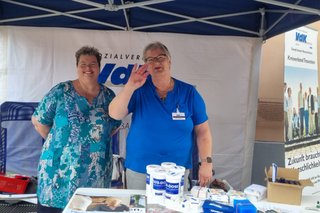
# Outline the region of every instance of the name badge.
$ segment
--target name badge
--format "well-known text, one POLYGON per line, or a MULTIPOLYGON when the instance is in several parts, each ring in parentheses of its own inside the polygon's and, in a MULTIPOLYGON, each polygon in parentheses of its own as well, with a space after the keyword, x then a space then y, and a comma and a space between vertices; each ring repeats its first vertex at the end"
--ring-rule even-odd
POLYGON ((185 113, 183 112, 179 112, 178 107, 176 112, 172 112, 172 120, 185 120, 185 113))

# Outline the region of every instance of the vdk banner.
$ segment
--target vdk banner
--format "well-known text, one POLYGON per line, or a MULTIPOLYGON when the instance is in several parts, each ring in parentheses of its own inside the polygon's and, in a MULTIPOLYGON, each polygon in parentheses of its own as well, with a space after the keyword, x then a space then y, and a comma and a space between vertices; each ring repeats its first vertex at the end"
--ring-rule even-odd
MULTIPOLYGON (((203 97, 205 101, 214 143, 213 154, 215 172, 220 177, 227 180, 235 188, 241 189, 250 184, 256 116, 258 91, 260 56, 262 40, 258 38, 189 35, 168 33, 154 33, 87 30, 57 28, 9 27, 0 27, 0 34, 7 48, 3 48, 6 58, 4 66, 0 59, 0 73, 3 66, 5 75, 0 85, 6 85, 2 100, 9 101, 40 101, 45 94, 57 83, 77 78, 75 53, 81 46, 86 45, 97 47, 102 54, 101 69, 99 81, 109 87, 117 94, 123 87, 129 77, 134 64, 143 65, 142 51, 147 44, 154 41, 161 41, 169 48, 172 58, 172 73, 173 77, 194 85, 203 97)), ((130 126, 130 116, 122 122, 118 137, 120 148, 120 155, 125 156, 126 136, 130 126)))
POLYGON ((286 167, 299 169, 300 179, 310 178, 315 185, 320 185, 320 144, 319 146, 320 123, 319 116, 320 98, 318 84, 317 41, 318 32, 314 30, 306 27, 303 27, 290 31, 285 34, 285 44, 284 97, 284 128, 285 150, 285 163, 286 167))

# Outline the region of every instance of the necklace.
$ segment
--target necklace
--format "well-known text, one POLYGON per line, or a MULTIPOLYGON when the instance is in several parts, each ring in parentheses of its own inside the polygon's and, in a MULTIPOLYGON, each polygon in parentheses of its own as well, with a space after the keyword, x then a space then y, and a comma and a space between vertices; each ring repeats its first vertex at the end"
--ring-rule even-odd
POLYGON ((170 78, 169 85, 165 90, 159 90, 157 87, 156 90, 157 92, 161 100, 161 101, 165 101, 166 99, 166 98, 168 91, 172 90, 173 88, 174 82, 172 78, 170 78))
POLYGON ((166 96, 164 97, 160 97, 160 100, 163 102, 165 102, 166 98, 166 96))

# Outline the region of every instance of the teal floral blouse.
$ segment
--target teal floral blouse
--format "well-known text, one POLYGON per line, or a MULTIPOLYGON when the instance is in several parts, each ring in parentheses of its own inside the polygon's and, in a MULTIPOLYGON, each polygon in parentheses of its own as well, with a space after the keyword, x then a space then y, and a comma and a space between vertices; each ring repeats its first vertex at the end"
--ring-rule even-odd
POLYGON ((46 96, 42 100, 34 113, 34 115, 41 124, 52 126, 43 147, 38 168, 38 184, 37 193, 40 204, 47 206, 59 208, 64 208, 75 191, 79 187, 88 187, 105 188, 110 186, 112 169, 112 158, 111 135, 112 131, 119 127, 121 122, 113 119, 108 114, 108 106, 115 95, 113 91, 100 84, 100 91, 98 95, 91 104, 83 97, 76 92, 71 81, 67 81, 59 84, 52 88, 46 96))

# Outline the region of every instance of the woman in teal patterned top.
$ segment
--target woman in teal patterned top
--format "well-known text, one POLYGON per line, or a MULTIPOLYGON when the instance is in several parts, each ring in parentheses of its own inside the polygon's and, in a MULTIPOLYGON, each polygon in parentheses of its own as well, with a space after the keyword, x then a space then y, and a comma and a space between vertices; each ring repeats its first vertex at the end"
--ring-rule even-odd
POLYGON ((90 187, 105 188, 110 186, 112 169, 112 156, 111 139, 112 135, 120 125, 120 121, 116 121, 109 116, 108 109, 108 105, 115 96, 114 92, 97 81, 100 71, 101 55, 96 48, 84 46, 76 52, 76 62, 78 79, 71 81, 62 82, 53 87, 45 96, 40 103, 33 115, 32 121, 36 129, 42 137, 46 139, 42 151, 38 168, 38 213, 43 212, 61 212, 75 191, 79 187, 90 187))

